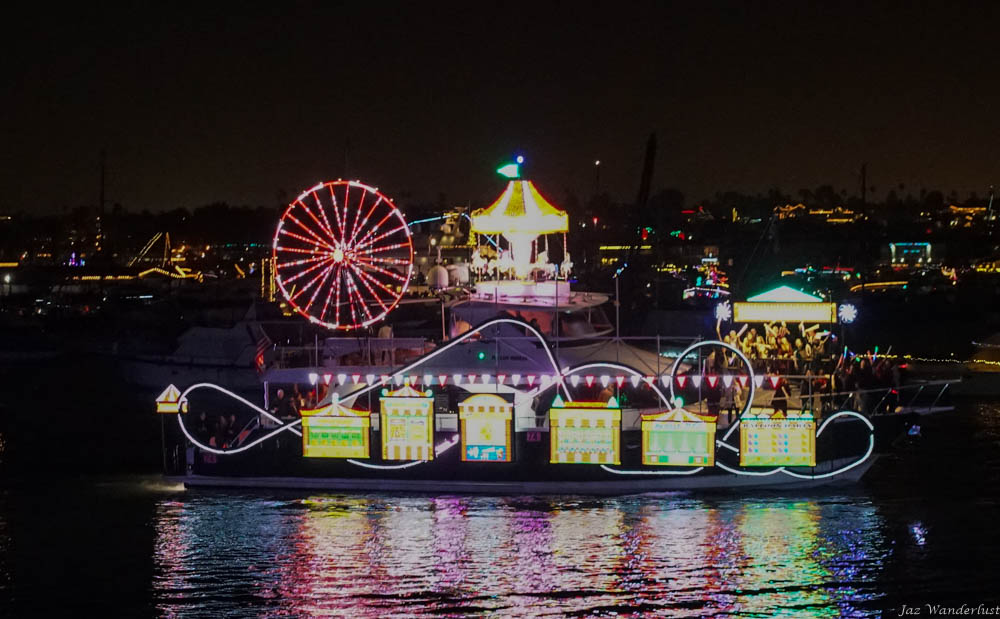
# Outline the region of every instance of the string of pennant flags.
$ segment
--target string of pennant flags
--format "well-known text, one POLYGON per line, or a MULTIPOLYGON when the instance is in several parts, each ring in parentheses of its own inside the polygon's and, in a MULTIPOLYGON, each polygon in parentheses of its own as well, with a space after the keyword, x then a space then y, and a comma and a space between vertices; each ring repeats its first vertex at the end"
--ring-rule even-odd
MULTIPOLYGON (((575 388, 582 382, 590 388, 596 384, 607 387, 613 383, 621 389, 627 382, 637 389, 642 383, 651 387, 658 379, 666 389, 673 379, 679 388, 685 388, 689 383, 695 388, 700 388, 703 384, 714 389, 721 382, 727 389, 735 382, 742 388, 746 388, 751 376, 744 374, 729 374, 679 375, 672 379, 669 374, 641 376, 577 374, 566 375, 556 374, 493 374, 489 373, 447 374, 396 374, 392 375, 309 373, 309 379, 311 386, 321 382, 326 385, 344 386, 349 385, 408 385, 439 386, 473 384, 533 388, 537 385, 544 387, 557 382, 567 382, 575 388)), ((782 377, 778 375, 766 375, 756 374, 753 378, 756 387, 761 388, 765 380, 776 389, 782 377)))

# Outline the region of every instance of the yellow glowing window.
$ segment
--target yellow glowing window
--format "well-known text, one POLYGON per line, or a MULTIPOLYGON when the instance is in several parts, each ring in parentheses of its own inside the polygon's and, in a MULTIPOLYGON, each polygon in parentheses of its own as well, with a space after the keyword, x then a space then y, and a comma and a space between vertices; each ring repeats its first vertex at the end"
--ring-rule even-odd
POLYGON ((714 466, 716 424, 714 418, 696 415, 683 409, 674 410, 642 417, 642 449, 643 463, 647 465, 670 466, 714 466))
POLYGON ((346 408, 335 402, 329 405, 314 409, 302 409, 302 436, 304 457, 333 458, 370 458, 370 416, 368 412, 346 408))
POLYGON ((564 403, 558 395, 550 410, 550 463, 620 464, 620 444, 621 410, 613 397, 607 402, 574 402, 564 403))
POLYGON ((475 394, 459 404, 459 414, 461 429, 462 461, 497 462, 511 462, 511 423, 513 415, 513 404, 496 394, 475 394), (481 405, 485 402, 490 402, 489 406, 481 405))
POLYGON ((384 390, 380 402, 380 427, 382 442, 382 457, 386 460, 432 460, 434 456, 433 435, 433 398, 430 391, 420 392, 405 384, 401 389, 391 392, 384 390))
POLYGON ((780 414, 772 417, 744 417, 740 424, 740 466, 801 466, 812 467, 816 465, 815 433, 815 420, 807 413, 801 417, 784 417, 780 414))

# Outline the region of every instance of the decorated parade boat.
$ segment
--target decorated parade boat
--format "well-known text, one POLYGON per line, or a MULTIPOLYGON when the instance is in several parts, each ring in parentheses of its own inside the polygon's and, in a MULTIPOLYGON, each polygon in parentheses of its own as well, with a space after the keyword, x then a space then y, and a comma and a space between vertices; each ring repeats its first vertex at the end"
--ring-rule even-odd
MULTIPOLYGON (((757 371, 739 348, 721 340, 657 338, 642 342, 607 336, 614 330, 601 309, 608 296, 570 290, 571 259, 565 245, 568 215, 549 201, 511 165, 503 168, 510 180, 495 203, 471 213, 469 262, 477 278, 442 306, 442 338, 395 338, 385 328, 415 275, 410 226, 391 200, 375 188, 355 181, 325 182, 302 193, 283 213, 273 240, 273 282, 288 305, 303 318, 332 332, 308 364, 273 363, 281 351, 273 345, 259 349, 260 389, 256 394, 209 382, 167 386, 156 402, 165 421, 164 458, 168 471, 192 486, 290 487, 400 491, 611 494, 698 488, 799 487, 859 480, 876 459, 876 415, 842 407, 817 406, 803 392, 798 410, 769 403, 763 392, 778 390, 782 379, 757 371), (714 355, 729 359, 723 367, 710 361, 714 355), (229 420, 214 429, 211 419, 229 420), (366 332, 378 326, 380 338, 366 332)), ((721 307, 739 320, 803 320, 834 323, 855 311, 832 303, 777 294, 721 307)))

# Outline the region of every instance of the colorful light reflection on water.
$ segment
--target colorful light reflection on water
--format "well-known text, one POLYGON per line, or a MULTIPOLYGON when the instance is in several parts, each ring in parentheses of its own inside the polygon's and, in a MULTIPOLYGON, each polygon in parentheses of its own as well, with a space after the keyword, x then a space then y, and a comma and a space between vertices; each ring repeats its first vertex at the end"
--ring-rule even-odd
POLYGON ((674 495, 615 498, 366 497, 319 495, 303 499, 190 493, 181 500, 164 500, 157 508, 154 588, 159 610, 168 616, 218 616, 243 610, 258 614, 377 616, 441 615, 475 613, 521 616, 592 614, 702 616, 708 614, 837 616, 875 614, 876 578, 888 550, 875 508, 854 498, 719 500, 674 495))

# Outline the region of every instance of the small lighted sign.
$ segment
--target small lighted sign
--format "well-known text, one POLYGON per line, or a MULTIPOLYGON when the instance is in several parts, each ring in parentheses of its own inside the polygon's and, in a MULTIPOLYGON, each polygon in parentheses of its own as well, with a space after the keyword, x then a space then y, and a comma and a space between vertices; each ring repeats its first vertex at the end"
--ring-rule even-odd
POLYGON ((434 456, 433 437, 433 398, 430 391, 422 392, 407 385, 391 393, 384 389, 380 403, 380 428, 382 440, 382 457, 386 460, 432 460, 434 456))
POLYGON ((658 466, 714 466, 716 426, 715 418, 699 416, 679 408, 674 410, 648 416, 644 415, 642 419, 642 448, 643 464, 658 466))
POLYGON ((513 415, 513 404, 496 394, 476 394, 458 404, 461 429, 462 461, 501 462, 511 462, 511 422, 513 415))
POLYGON ((607 402, 574 402, 564 403, 558 395, 550 410, 550 463, 620 464, 620 444, 621 410, 613 397, 607 402))
POLYGON ((171 384, 156 398, 157 409, 157 413, 164 414, 178 413, 181 412, 181 393, 175 385, 171 384))
POLYGON ((816 465, 815 433, 816 427, 814 419, 807 413, 800 417, 784 417, 779 414, 772 417, 744 417, 740 423, 740 465, 752 467, 757 466, 799 466, 812 467, 816 465))
POLYGON ((510 179, 515 179, 519 178, 519 167, 518 163, 509 163, 511 164, 506 164, 498 168, 496 171, 500 175, 510 179))
POLYGON ((776 321, 818 323, 835 323, 837 307, 835 303, 819 302, 738 302, 733 304, 733 319, 737 322, 771 322, 776 321))

